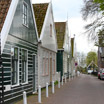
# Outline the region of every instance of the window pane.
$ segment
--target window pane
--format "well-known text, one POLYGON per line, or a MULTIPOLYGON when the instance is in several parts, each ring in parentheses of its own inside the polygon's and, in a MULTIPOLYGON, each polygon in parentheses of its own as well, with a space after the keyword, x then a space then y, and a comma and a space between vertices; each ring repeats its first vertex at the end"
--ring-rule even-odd
POLYGON ((27 20, 26 19, 26 15, 25 18, 25 23, 27 26, 26 22, 27 20))
POLYGON ((15 62, 13 58, 12 61, 12 85, 18 84, 17 83, 19 79, 17 79, 18 73, 18 61, 16 59, 15 62))
POLYGON ((23 7, 23 13, 24 17, 23 15, 24 21, 23 19, 23 24, 27 25, 27 6, 24 2, 23 7))
POLYGON ((18 84, 17 83, 19 79, 17 79, 18 77, 18 48, 14 48, 14 56, 12 58, 12 85, 18 84))
POLYGON ((24 3, 23 5, 23 14, 24 12, 24 3))
POLYGON ((17 59, 18 59, 18 48, 15 48, 14 51, 14 58, 17 59))
POLYGON ((26 50, 22 50, 22 83, 25 83, 26 81, 26 76, 27 78, 26 74, 27 76, 26 72, 27 72, 26 68, 27 60, 26 61, 27 57, 27 51, 26 50))
POLYGON ((25 4, 25 15, 27 15, 27 6, 25 4))

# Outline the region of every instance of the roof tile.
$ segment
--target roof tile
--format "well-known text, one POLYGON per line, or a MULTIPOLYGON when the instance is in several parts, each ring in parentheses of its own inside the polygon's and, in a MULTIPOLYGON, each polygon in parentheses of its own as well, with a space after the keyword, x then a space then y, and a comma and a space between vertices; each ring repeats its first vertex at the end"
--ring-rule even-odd
POLYGON ((66 22, 55 22, 55 25, 57 38, 58 49, 63 49, 64 40, 65 34, 66 22))
POLYGON ((7 15, 7 13, 11 3, 11 0, 0 0, 0 32, 1 32, 5 19, 7 15))
POLYGON ((38 33, 39 37, 40 37, 43 25, 46 13, 49 3, 43 3, 39 4, 33 4, 34 13, 36 21, 38 33))

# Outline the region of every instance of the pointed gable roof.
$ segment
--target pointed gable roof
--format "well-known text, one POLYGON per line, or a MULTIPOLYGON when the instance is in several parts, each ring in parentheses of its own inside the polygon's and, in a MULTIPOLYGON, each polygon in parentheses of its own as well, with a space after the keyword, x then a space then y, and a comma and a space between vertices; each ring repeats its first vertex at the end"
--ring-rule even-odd
POLYGON ((95 61, 90 61, 92 62, 88 65, 87 69, 88 68, 92 65, 96 65, 94 66, 99 67, 93 62, 95 61))
POLYGON ((56 34, 57 39, 58 49, 63 49, 64 42, 65 34, 66 26, 66 22, 55 22, 56 34))
POLYGON ((7 15, 11 2, 11 0, 0 0, 0 32, 1 32, 3 25, 7 15))
POLYGON ((39 4, 33 4, 34 13, 36 21, 37 28, 39 37, 40 37, 43 25, 45 18, 48 7, 49 3, 41 3, 39 4))

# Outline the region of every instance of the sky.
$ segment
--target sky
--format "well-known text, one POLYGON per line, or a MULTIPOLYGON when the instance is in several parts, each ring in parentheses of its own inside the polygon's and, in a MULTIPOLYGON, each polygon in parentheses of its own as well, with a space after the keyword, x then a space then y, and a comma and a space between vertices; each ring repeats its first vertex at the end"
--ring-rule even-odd
MULTIPOLYGON (((81 11, 80 13, 81 9, 82 5, 83 7, 83 0, 51 0, 52 1, 53 11, 54 18, 55 22, 58 21, 56 22, 67 21, 68 19, 69 29, 69 34, 72 38, 75 33, 75 36, 77 50, 78 52, 87 54, 90 51, 97 51, 97 47, 95 47, 93 42, 89 42, 87 38, 84 33, 85 31, 84 26, 88 23, 86 22, 82 19, 81 11)), ((32 0, 32 3, 39 3, 50 2, 50 0, 36 0, 32 0)))

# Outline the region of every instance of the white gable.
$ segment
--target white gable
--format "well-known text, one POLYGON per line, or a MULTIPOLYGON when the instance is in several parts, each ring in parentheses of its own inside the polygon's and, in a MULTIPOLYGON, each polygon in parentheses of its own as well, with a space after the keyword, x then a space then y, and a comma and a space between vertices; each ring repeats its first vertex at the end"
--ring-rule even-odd
POLYGON ((66 25, 65 34, 64 43, 63 47, 65 52, 69 53, 70 51, 70 43, 69 45, 70 41, 69 43, 70 40, 68 27, 68 22, 67 20, 66 25))
POLYGON ((57 47, 56 34, 54 21, 53 17, 52 4, 50 3, 48 7, 48 8, 45 19, 42 30, 40 37, 40 41, 42 42, 42 46, 50 50, 57 52, 57 47), (52 33, 51 30, 51 26, 52 28, 52 33))
POLYGON ((16 10, 17 5, 19 0, 12 0, 10 7, 8 11, 8 13, 5 20, 3 27, 1 31, 1 54, 2 54, 4 47, 8 34, 9 31, 11 26, 14 15, 14 14, 16 10))

